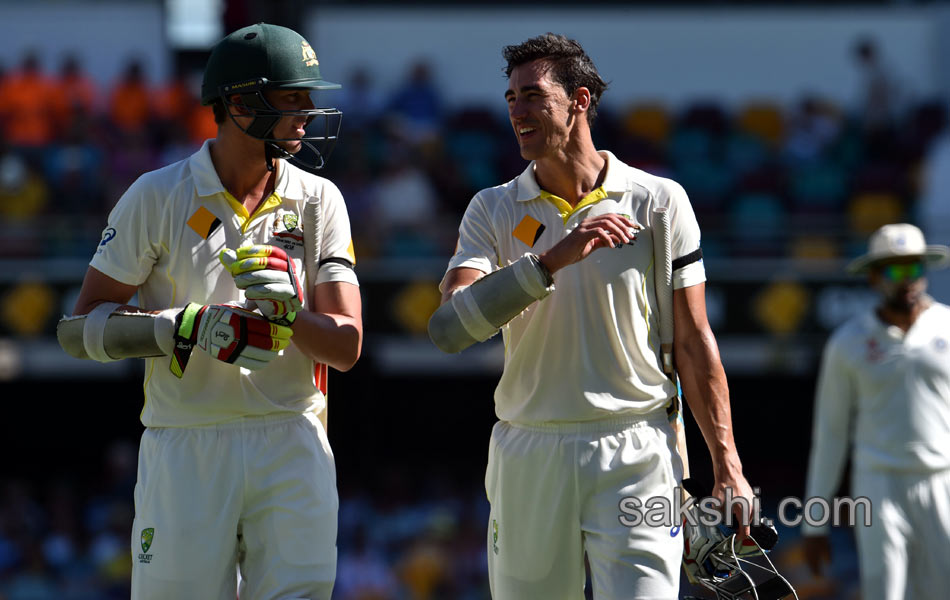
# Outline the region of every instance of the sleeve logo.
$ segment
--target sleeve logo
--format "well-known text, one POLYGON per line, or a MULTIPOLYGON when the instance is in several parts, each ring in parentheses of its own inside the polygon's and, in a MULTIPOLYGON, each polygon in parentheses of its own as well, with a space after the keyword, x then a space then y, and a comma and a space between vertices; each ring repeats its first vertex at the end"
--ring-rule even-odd
POLYGON ((104 246, 116 236, 116 230, 112 227, 108 227, 103 231, 102 238, 99 244, 100 247, 104 246))

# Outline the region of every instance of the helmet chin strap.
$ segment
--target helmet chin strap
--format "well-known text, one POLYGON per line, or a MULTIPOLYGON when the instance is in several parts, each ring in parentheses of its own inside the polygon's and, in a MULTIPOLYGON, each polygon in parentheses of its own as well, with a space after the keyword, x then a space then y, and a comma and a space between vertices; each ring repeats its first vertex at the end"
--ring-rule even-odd
POLYGON ((285 159, 292 158, 293 155, 282 148, 277 143, 268 141, 264 143, 265 149, 265 157, 267 165, 267 170, 273 172, 275 169, 274 161, 278 159, 285 159))

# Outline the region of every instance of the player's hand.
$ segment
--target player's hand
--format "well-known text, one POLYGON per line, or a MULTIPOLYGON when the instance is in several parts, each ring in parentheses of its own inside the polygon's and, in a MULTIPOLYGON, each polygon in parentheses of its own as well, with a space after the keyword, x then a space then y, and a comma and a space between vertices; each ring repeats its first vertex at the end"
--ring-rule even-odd
POLYGON ((551 248, 539 256, 542 263, 553 273, 571 264, 581 261, 598 248, 615 248, 621 245, 634 242, 637 234, 642 226, 629 219, 614 212, 584 219, 575 227, 573 231, 551 248))
POLYGON ((831 558, 831 551, 829 539, 827 535, 803 536, 803 552, 806 564, 814 577, 821 577, 824 564, 830 564, 831 558))
POLYGON ((175 320, 174 341, 175 342, 170 370, 181 378, 192 351, 196 348, 203 350, 218 360, 256 371, 264 367, 288 346, 293 330, 288 327, 273 323, 257 314, 236 306, 226 305, 202 305, 191 303, 178 313, 175 320))
POLYGON ((735 499, 744 498, 746 503, 738 502, 732 502, 732 523, 736 533, 737 543, 741 543, 750 535, 750 526, 753 517, 752 513, 754 494, 744 475, 740 472, 734 475, 724 476, 715 480, 711 495, 719 499, 724 509, 728 507, 726 495, 726 489, 731 490, 731 498, 735 499))
POLYGON ((264 316, 272 321, 289 326, 296 319, 296 312, 302 309, 304 293, 292 261, 282 248, 268 245, 251 245, 233 250, 226 248, 219 253, 219 259, 232 276, 237 287, 245 291, 246 298, 253 301, 264 316))

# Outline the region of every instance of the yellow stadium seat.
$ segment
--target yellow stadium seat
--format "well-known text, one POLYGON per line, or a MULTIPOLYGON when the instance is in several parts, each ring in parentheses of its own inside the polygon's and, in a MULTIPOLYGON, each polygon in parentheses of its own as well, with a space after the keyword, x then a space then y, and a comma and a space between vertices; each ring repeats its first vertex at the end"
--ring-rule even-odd
POLYGON ((851 199, 848 212, 850 225, 853 234, 868 235, 883 225, 903 221, 904 208, 900 198, 896 194, 870 192, 858 194, 851 199))
POLYGON ((658 103, 643 103, 632 106, 626 113, 623 119, 624 130, 627 134, 645 139, 660 145, 664 144, 669 137, 672 125, 670 116, 666 108, 658 103))
POLYGON ((755 136, 774 146, 782 142, 785 130, 785 119, 781 108, 776 104, 764 101, 748 103, 741 109, 736 117, 736 125, 739 130, 755 136))

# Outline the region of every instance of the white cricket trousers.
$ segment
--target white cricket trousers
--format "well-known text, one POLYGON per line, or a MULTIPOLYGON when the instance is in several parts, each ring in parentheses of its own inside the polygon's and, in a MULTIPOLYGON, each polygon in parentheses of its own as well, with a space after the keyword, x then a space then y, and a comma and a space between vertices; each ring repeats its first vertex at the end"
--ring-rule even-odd
POLYGON ((851 486, 857 497, 868 497, 871 505, 871 527, 864 527, 863 511, 859 510, 855 527, 863 600, 944 600, 950 596, 946 580, 950 574, 950 470, 917 474, 893 473, 861 469, 854 472, 851 486))
POLYGON ((660 497, 672 502, 674 490, 681 480, 678 459, 674 465, 675 436, 663 410, 648 417, 584 423, 526 425, 497 422, 492 431, 485 485, 490 505, 487 552, 491 595, 496 600, 583 600, 585 578, 584 555, 586 551, 591 571, 593 597, 598 600, 677 599, 683 546, 679 525, 670 514, 665 525, 623 525, 621 500, 636 496, 644 506, 649 498, 660 497))
POLYGON ((139 449, 138 478, 134 492, 135 514, 132 535, 132 600, 234 600, 239 593, 241 600, 329 600, 335 576, 338 501, 335 468, 327 437, 317 417, 311 414, 248 417, 224 424, 186 428, 146 428, 139 449), (238 565, 242 576, 239 591, 236 573, 238 565))

